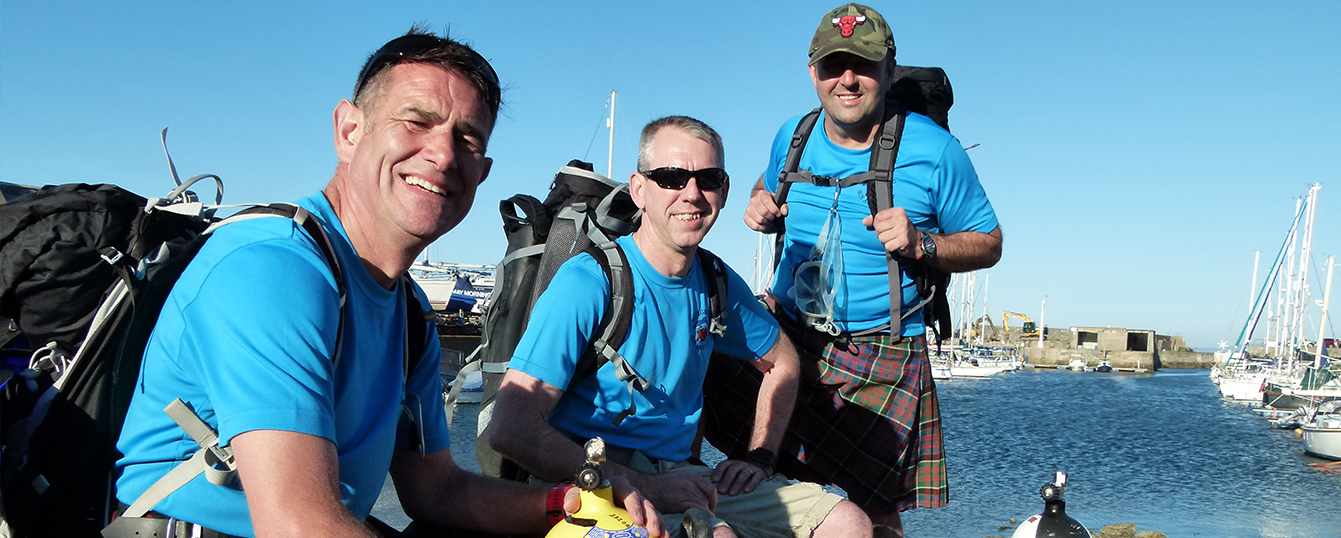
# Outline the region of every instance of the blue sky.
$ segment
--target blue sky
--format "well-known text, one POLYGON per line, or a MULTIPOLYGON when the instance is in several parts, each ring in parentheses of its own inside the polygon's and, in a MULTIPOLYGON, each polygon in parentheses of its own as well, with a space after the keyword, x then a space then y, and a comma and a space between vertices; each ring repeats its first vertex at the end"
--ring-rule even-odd
MULTIPOLYGON (((725 214, 705 244, 743 274, 749 274, 757 237, 741 223, 748 185, 763 170, 770 141, 783 121, 817 104, 805 70, 807 41, 830 3, 798 2, 340 2, 32 2, 0 1, 0 180, 26 184, 110 181, 152 197, 172 186, 156 135, 170 125, 169 144, 181 174, 216 173, 226 181, 225 202, 293 200, 321 189, 334 169, 330 116, 337 101, 348 96, 364 56, 419 21, 467 40, 491 60, 506 85, 505 108, 488 151, 497 162, 465 223, 429 248, 430 259, 494 264, 505 249, 495 202, 519 191, 541 195, 555 171, 571 158, 587 158, 603 172, 607 156, 604 120, 609 90, 618 90, 613 176, 625 181, 634 166, 638 130, 649 120, 668 114, 694 115, 720 130, 727 148, 727 169, 736 180, 725 214)), ((1320 181, 1312 299, 1322 299, 1325 256, 1341 254, 1341 88, 1341 4, 1330 2, 1050 2, 873 2, 894 27, 900 63, 945 67, 956 90, 950 125, 970 153, 1005 231, 1004 257, 990 272, 987 311, 1013 310, 1036 318, 1046 296, 1048 326, 1127 326, 1183 336, 1198 349, 1236 338, 1246 316, 1254 250, 1263 251, 1262 272, 1278 249, 1293 216, 1294 200, 1320 181)))

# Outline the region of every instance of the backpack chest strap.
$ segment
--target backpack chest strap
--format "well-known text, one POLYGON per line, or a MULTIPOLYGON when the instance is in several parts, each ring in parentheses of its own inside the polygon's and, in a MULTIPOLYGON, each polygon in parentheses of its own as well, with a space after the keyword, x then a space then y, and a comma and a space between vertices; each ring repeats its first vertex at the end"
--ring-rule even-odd
POLYGON ((816 175, 807 170, 791 172, 784 172, 779 175, 779 183, 806 183, 821 187, 835 187, 844 188, 861 184, 877 183, 888 184, 892 183, 892 173, 873 170, 841 178, 836 178, 829 176, 816 175))

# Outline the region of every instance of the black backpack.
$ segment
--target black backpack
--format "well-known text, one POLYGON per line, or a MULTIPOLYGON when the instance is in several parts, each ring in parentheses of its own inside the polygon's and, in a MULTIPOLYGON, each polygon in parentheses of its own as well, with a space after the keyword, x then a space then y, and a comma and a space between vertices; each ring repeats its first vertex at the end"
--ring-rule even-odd
MULTIPOLYGON (((611 285, 611 300, 586 353, 580 358, 569 386, 593 374, 608 362, 616 368, 619 379, 629 384, 630 392, 643 390, 649 385, 617 351, 624 341, 632 318, 633 286, 626 256, 613 239, 634 232, 642 218, 625 185, 593 172, 591 164, 573 159, 556 174, 545 202, 521 193, 499 203, 509 247, 496 269, 496 284, 485 318, 479 361, 462 369, 477 367, 482 371, 484 382, 476 443, 476 458, 484 474, 516 480, 525 479, 524 471, 489 447, 488 432, 498 388, 529 320, 530 312, 563 263, 585 251, 599 263, 611 285)), ((700 262, 708 283, 713 333, 723 334, 722 305, 726 292, 726 270, 720 259, 700 247, 700 262)), ((617 425, 637 410, 632 404, 613 421, 617 425)))
MULTIPOLYGON (((323 251, 343 298, 345 290, 342 272, 322 225, 308 212, 293 204, 254 205, 225 219, 214 216, 221 193, 213 206, 203 204, 187 189, 200 179, 213 178, 222 192, 218 176, 202 175, 182 183, 164 198, 146 199, 116 186, 75 184, 47 187, 0 206, 0 312, 34 349, 27 368, 12 375, 4 384, 0 421, 3 440, 0 475, 0 516, 15 536, 99 536, 116 504, 114 463, 120 456, 115 447, 139 371, 144 348, 170 289, 215 228, 231 222, 260 217, 290 218, 303 227, 323 251)), ((408 323, 407 374, 422 354, 428 323, 408 323)), ((407 276, 402 284, 413 320, 425 320, 407 276)), ((232 459, 227 448, 203 446, 226 460, 218 465, 227 472, 232 459)), ((193 466, 187 480, 208 469, 193 466)), ((176 488, 157 488, 162 497, 176 488)))
MULTIPOLYGON (((816 176, 807 171, 797 169, 807 142, 823 108, 815 108, 798 123, 787 152, 774 201, 780 207, 786 200, 791 183, 801 182, 824 186, 845 187, 858 184, 867 184, 868 205, 872 215, 893 206, 894 169, 907 112, 914 112, 927 116, 948 131, 948 111, 953 104, 953 93, 947 76, 941 68, 896 65, 894 80, 886 94, 885 116, 880 133, 872 145, 870 166, 867 172, 843 178, 816 176)), ((949 274, 921 264, 912 263, 909 270, 923 302, 913 309, 922 308, 927 325, 933 328, 939 341, 949 334, 951 320, 947 294, 950 278, 949 274)), ((896 253, 886 252, 890 294, 891 334, 899 334, 895 322, 913 312, 901 313, 901 292, 900 258, 896 253)), ((775 218, 767 232, 775 234, 774 268, 781 262, 785 246, 785 217, 775 218)), ((884 326, 863 333, 884 330, 884 326)))

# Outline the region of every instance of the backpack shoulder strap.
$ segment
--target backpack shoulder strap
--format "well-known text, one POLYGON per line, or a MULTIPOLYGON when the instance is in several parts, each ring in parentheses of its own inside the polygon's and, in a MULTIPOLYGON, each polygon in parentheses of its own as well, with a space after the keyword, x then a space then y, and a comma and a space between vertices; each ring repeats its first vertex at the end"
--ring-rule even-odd
POLYGON ((822 107, 817 107, 805 115, 798 123, 789 145, 782 172, 779 178, 779 194, 785 197, 784 184, 799 181, 808 183, 810 179, 803 179, 792 176, 798 173, 808 177, 809 172, 798 172, 800 161, 804 153, 805 147, 822 111, 822 107))
MULTIPOLYGON (((906 118, 906 113, 900 109, 896 109, 890 118, 885 121, 878 137, 872 145, 870 168, 863 179, 867 186, 867 199, 873 216, 883 210, 893 208, 893 198, 894 170, 906 118)), ((902 280, 898 261, 892 252, 886 251, 887 271, 889 285, 890 319, 890 330, 892 335, 898 332, 901 324, 902 280)))
POLYGON ((405 296, 406 316, 406 358, 404 362, 404 368, 407 384, 409 377, 421 361, 426 350, 425 342, 428 337, 428 324, 435 322, 434 313, 425 310, 414 290, 414 283, 408 273, 401 277, 401 287, 405 296))
POLYGON ((428 325, 434 314, 425 311, 414 290, 414 284, 408 272, 399 278, 398 284, 405 298, 406 315, 405 319, 403 371, 405 386, 402 398, 402 412, 397 425, 396 448, 423 452, 425 448, 422 441, 424 424, 422 412, 422 401, 413 406, 409 405, 409 384, 411 376, 420 363, 426 350, 425 341, 428 336, 428 325))
POLYGON ((711 321, 709 331, 718 336, 724 336, 726 331, 725 316, 725 304, 728 293, 728 273, 725 265, 719 257, 704 248, 698 247, 698 258, 708 289, 711 321))
POLYGON ((618 350, 624 342, 631 322, 634 299, 632 276, 625 253, 617 243, 611 241, 588 248, 586 252, 592 256, 603 269, 611 286, 610 302, 587 351, 579 359, 569 386, 594 374, 607 363, 614 363, 617 378, 628 383, 630 395, 630 406, 612 421, 617 426, 630 415, 636 412, 636 403, 633 399, 633 391, 643 391, 651 384, 639 374, 618 350))
MULTIPOLYGON (((781 207, 786 201, 791 183, 796 182, 813 183, 813 177, 809 171, 798 171, 800 161, 804 153, 805 147, 823 108, 817 107, 800 119, 793 135, 784 162, 783 169, 778 179, 778 189, 774 196, 774 202, 777 207, 781 207)), ((774 254, 773 259, 775 268, 780 262, 785 246, 785 217, 777 216, 765 232, 775 234, 774 254)))
POLYGON ((784 162, 783 169, 778 179, 778 191, 774 197, 776 204, 780 205, 785 203, 790 184, 794 182, 813 183, 812 174, 808 171, 798 171, 799 163, 802 157, 809 138, 819 118, 822 108, 818 107, 808 113, 799 121, 791 139, 784 162))

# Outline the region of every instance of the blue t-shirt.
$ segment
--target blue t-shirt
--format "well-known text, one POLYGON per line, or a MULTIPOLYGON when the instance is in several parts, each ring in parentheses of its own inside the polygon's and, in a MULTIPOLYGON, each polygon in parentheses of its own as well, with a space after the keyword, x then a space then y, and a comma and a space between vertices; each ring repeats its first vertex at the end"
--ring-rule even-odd
MULTIPOLYGON (((382 488, 391 460, 402 403, 422 418, 425 451, 437 451, 449 448, 438 367, 441 350, 435 333, 426 338, 425 353, 407 385, 403 371, 405 312, 403 292, 382 288, 364 268, 326 198, 320 193, 298 202, 321 220, 333 243, 346 279, 347 297, 340 362, 332 367, 340 310, 338 293, 331 271, 313 239, 289 218, 261 218, 229 224, 215 231, 172 290, 150 338, 118 447, 125 456, 116 464, 123 472, 117 483, 118 499, 128 504, 181 461, 200 449, 162 410, 179 397, 219 434, 221 446, 248 430, 268 429, 301 432, 331 440, 337 447, 341 500, 358 520, 367 517, 382 488)), ((201 475, 152 508, 160 513, 232 535, 254 536, 245 496, 237 481, 226 487, 215 486, 201 475)), ((422 306, 429 303, 416 286, 422 306)))
POLYGON ((639 450, 653 458, 676 461, 688 460, 703 405, 702 386, 713 350, 743 359, 754 360, 769 351, 778 336, 778 324, 754 297, 741 277, 728 268, 728 291, 724 301, 725 337, 717 337, 708 330, 710 313, 706 279, 697 259, 685 277, 668 277, 653 269, 630 236, 616 240, 627 256, 632 275, 634 294, 633 314, 627 338, 618 350, 651 386, 633 395, 638 409, 618 427, 611 421, 630 406, 629 385, 617 379, 613 364, 603 365, 596 374, 569 386, 576 365, 598 327, 610 297, 610 285, 602 269, 590 255, 581 254, 563 264, 534 307, 529 323, 509 366, 566 392, 548 419, 550 423, 568 435, 583 439, 600 436, 612 445, 639 450))
MULTIPOLYGON (((968 157, 958 140, 925 116, 908 113, 894 171, 893 205, 904 209, 916 229, 939 234, 973 231, 987 233, 996 228, 999 223, 968 157)), ((890 322, 888 271, 884 247, 872 230, 862 226, 862 220, 871 214, 864 183, 841 189, 837 199, 844 267, 843 284, 835 301, 835 320, 842 330, 854 332, 881 326, 890 322)), ((808 259, 834 200, 836 187, 821 187, 806 183, 794 183, 788 191, 785 250, 774 277, 772 290, 785 313, 799 320, 794 300, 790 296, 795 268, 808 259)), ((870 149, 852 150, 832 143, 824 129, 824 116, 822 112, 809 138, 798 168, 816 175, 843 178, 870 170, 870 149)), ((769 192, 776 192, 790 142, 802 115, 785 122, 775 137, 764 184, 769 192)), ((902 309, 906 311, 921 301, 906 267, 902 267, 902 309)), ((901 335, 909 336, 925 333, 923 317, 919 312, 904 319, 901 335)))

